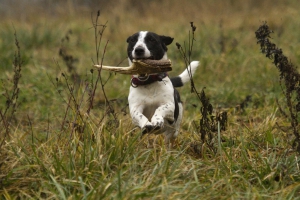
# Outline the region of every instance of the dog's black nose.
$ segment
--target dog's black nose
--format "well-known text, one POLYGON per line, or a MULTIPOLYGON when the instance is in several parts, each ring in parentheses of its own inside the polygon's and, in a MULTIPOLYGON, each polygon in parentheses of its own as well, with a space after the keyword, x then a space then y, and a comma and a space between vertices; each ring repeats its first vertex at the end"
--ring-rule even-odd
POLYGON ((145 52, 145 49, 142 47, 137 47, 136 49, 135 47, 135 52, 136 56, 143 56, 145 52))

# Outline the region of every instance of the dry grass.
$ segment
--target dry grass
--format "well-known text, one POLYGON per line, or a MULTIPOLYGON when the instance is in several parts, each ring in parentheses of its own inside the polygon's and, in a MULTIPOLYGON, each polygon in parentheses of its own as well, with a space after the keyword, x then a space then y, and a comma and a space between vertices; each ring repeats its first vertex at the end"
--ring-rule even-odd
MULTIPOLYGON (((0 118, 0 127, 10 127, 7 134, 5 128, 0 128, 0 170, 0 189, 1 199, 181 199, 296 199, 300 197, 299 156, 292 148, 293 136, 288 120, 278 109, 276 100, 285 101, 279 82, 279 74, 268 60, 261 55, 254 33, 265 19, 274 32, 274 39, 296 66, 299 62, 297 21, 299 6, 297 1, 257 1, 227 2, 215 0, 210 2, 194 1, 150 1, 143 2, 118 0, 108 5, 101 1, 97 4, 88 4, 80 1, 52 4, 47 1, 24 6, 21 2, 12 9, 1 10, 0 35, 0 51, 1 85, 0 108, 1 114, 7 108, 5 91, 13 92, 15 71, 12 65, 16 48, 14 34, 15 28, 20 47, 22 69, 18 84, 19 92, 14 113, 15 119, 0 118), (140 137, 140 131, 132 126, 128 112, 126 99, 130 82, 130 77, 103 72, 95 90, 98 71, 91 71, 93 62, 97 61, 91 12, 94 18, 98 9, 102 9, 98 24, 107 24, 99 49, 99 62, 103 58, 104 64, 127 66, 126 55, 126 38, 137 30, 148 30, 175 37, 175 41, 169 48, 169 57, 174 65, 171 75, 176 75, 184 69, 184 61, 175 44, 179 43, 184 47, 188 46, 189 24, 192 20, 196 28, 192 59, 202 61, 194 79, 194 84, 198 91, 205 87, 205 92, 214 108, 214 113, 225 110, 228 114, 227 130, 219 133, 221 137, 218 142, 217 132, 213 132, 213 138, 210 145, 202 141, 200 135, 201 103, 188 84, 180 90, 184 102, 185 110, 181 131, 174 149, 167 151, 160 136, 140 137), (25 8, 27 12, 16 12, 25 8), (91 108, 91 94, 94 98, 91 108), (58 54, 62 48, 64 54, 58 54)), ((12 4, 4 0, 9 9, 12 4)))

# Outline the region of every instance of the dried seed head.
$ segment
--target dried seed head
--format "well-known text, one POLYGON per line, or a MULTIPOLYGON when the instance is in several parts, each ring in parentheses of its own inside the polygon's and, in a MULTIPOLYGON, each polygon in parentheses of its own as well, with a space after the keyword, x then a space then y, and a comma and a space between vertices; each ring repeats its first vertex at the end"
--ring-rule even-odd
POLYGON ((182 46, 178 43, 176 43, 177 48, 180 49, 181 47, 182 46))

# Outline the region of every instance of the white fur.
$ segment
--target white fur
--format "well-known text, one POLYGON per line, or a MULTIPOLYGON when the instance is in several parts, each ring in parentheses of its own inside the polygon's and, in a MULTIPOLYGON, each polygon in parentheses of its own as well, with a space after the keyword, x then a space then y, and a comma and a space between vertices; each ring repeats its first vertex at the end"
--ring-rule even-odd
POLYGON ((179 76, 180 76, 183 83, 183 84, 190 81, 190 77, 192 77, 196 70, 199 65, 200 62, 198 61, 192 61, 186 70, 182 72, 179 76))

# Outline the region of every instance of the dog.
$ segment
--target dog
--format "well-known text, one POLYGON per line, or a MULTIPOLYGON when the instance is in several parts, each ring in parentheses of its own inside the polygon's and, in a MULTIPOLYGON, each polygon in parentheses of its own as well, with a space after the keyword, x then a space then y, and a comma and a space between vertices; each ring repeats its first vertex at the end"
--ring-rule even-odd
MULTIPOLYGON (((174 87, 180 87, 190 80, 190 76, 194 74, 199 64, 199 61, 193 61, 179 76, 170 78, 167 73, 159 73, 147 75, 133 75, 131 81, 131 85, 128 98, 129 108, 133 124, 141 128, 143 134, 150 133, 164 133, 165 139, 165 143, 172 144, 179 132, 181 120, 182 120, 183 108, 179 93, 174 87)), ((167 46, 171 44, 174 38, 167 36, 159 35, 155 33, 146 31, 140 31, 127 38, 128 45, 127 50, 129 65, 132 64, 133 59, 167 60, 167 46)))

